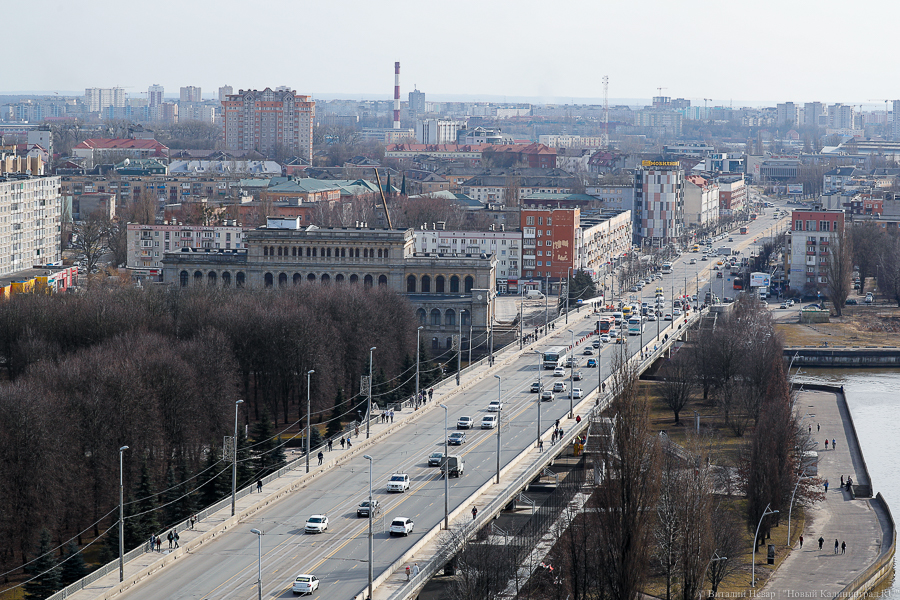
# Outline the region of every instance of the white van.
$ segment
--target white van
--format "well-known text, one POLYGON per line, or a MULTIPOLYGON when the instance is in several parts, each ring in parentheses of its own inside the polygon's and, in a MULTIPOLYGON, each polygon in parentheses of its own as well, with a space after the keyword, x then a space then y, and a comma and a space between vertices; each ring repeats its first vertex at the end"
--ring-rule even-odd
POLYGON ((526 291, 525 297, 529 299, 544 299, 544 294, 538 290, 531 289, 526 291))

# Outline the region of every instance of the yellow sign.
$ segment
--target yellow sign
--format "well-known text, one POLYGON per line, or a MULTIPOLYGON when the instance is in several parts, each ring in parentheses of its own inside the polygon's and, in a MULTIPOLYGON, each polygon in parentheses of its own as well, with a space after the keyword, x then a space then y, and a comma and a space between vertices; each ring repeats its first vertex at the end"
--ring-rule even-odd
POLYGON ((661 166, 676 167, 681 165, 678 161, 672 162, 650 161, 646 160, 642 162, 642 166, 648 167, 657 166, 661 166))

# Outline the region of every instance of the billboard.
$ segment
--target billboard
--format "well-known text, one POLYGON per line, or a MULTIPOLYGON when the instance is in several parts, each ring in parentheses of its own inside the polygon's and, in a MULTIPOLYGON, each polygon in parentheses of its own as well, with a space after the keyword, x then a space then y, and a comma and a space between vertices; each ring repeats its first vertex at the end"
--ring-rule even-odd
POLYGON ((770 274, 763 272, 754 272, 750 274, 750 287, 768 287, 770 284, 770 274))
POLYGON ((788 184, 787 189, 787 193, 793 195, 803 195, 803 183, 799 184, 788 184))

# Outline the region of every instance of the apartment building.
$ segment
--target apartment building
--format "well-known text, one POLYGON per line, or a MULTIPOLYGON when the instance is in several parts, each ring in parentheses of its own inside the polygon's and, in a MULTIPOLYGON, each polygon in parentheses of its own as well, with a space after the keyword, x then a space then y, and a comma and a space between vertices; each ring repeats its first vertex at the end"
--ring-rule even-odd
POLYGON ((579 231, 576 232, 576 268, 583 270, 594 278, 600 277, 608 272, 616 263, 617 259, 629 251, 632 246, 633 230, 631 210, 617 211, 604 210, 600 211, 586 210, 581 214, 579 231))
POLYGON ((416 135, 416 140, 422 144, 453 144, 457 142, 457 132, 465 127, 465 123, 461 121, 442 119, 426 119, 417 122, 416 135))
POLYGON ((747 209, 747 189, 745 180, 742 174, 735 176, 723 176, 718 178, 717 182, 719 189, 719 216, 730 216, 738 213, 743 212, 747 209))
POLYGON ((695 226, 702 227, 714 224, 718 221, 720 200, 719 195, 719 185, 713 180, 707 179, 698 175, 690 175, 685 177, 684 192, 684 218, 685 226, 695 226))
POLYGON ((522 271, 526 279, 536 278, 540 280, 546 278, 557 281, 567 277, 570 268, 578 268, 577 260, 580 251, 575 242, 580 238, 575 234, 580 227, 580 208, 574 208, 523 208, 520 212, 522 235, 522 271))
POLYGON ((293 90, 272 91, 269 87, 261 91, 253 90, 239 90, 238 94, 229 95, 222 103, 224 118, 224 138, 227 149, 234 151, 255 151, 265 154, 273 154, 278 150, 310 160, 312 156, 312 134, 315 115, 315 103, 309 95, 299 95, 293 90))
POLYGON ((0 176, 0 275, 5 275, 28 269, 35 265, 46 265, 61 262, 60 235, 61 202, 59 190, 60 180, 59 176, 39 177, 10 173, 0 176))
POLYGON ((832 257, 832 251, 845 222, 845 214, 843 210, 831 210, 813 209, 813 210, 792 210, 791 227, 785 249, 785 271, 790 289, 814 296, 817 291, 825 292, 828 282, 828 264, 832 257))
POLYGON ((684 172, 678 161, 643 161, 642 166, 635 172, 635 237, 642 241, 647 240, 657 247, 671 243, 682 234, 684 226, 684 172))
POLYGON ((84 103, 86 112, 91 113, 98 113, 110 107, 117 108, 124 108, 126 104, 125 92, 124 88, 118 87, 114 88, 85 88, 84 103))
POLYGON ((477 254, 496 255, 496 286, 499 293, 517 292, 518 281, 521 276, 521 253, 522 235, 521 231, 508 231, 498 228, 487 231, 450 231, 439 229, 421 229, 415 231, 415 252, 428 253, 436 253, 451 256, 457 254, 477 254))
POLYGON ((129 223, 127 227, 127 269, 143 271, 140 275, 160 275, 162 271, 162 258, 166 251, 178 251, 182 248, 197 249, 243 249, 243 233, 251 229, 235 225, 225 226, 205 226, 178 224, 148 225, 129 223))
POLYGON ((180 102, 188 102, 197 103, 202 102, 202 91, 200 86, 185 86, 180 88, 180 102))

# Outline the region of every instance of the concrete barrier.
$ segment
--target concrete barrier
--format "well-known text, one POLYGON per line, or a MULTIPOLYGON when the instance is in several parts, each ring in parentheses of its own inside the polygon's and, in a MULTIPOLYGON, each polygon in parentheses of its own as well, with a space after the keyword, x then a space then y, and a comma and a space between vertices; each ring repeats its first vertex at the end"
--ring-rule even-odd
POLYGON ((879 584, 892 576, 894 568, 893 566, 896 549, 896 531, 895 524, 887 504, 879 492, 872 502, 878 505, 886 513, 891 530, 890 543, 887 547, 883 547, 881 553, 874 563, 837 594, 833 598, 843 600, 867 597, 869 592, 879 584))

